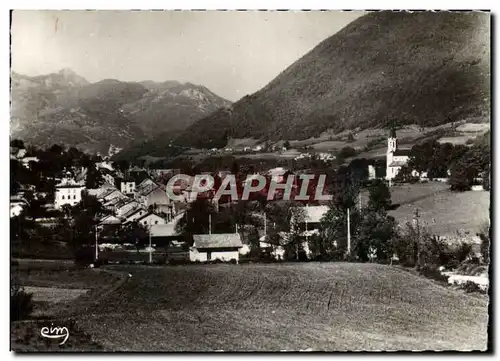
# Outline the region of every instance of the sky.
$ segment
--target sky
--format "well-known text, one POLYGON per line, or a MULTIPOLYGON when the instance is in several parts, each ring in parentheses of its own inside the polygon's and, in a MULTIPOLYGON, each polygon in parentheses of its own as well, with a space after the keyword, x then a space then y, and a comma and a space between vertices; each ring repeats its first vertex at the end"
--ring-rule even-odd
POLYGON ((318 11, 303 12, 253 11, 242 12, 230 11, 100 11, 17 11, 12 14, 11 40, 12 70, 22 74, 33 76, 56 72, 63 68, 70 68, 91 82, 107 79, 117 79, 123 81, 136 81, 149 80, 158 81, 175 80, 203 85, 224 98, 235 101, 262 88, 282 71, 322 41, 332 35, 363 14, 362 12, 318 11))

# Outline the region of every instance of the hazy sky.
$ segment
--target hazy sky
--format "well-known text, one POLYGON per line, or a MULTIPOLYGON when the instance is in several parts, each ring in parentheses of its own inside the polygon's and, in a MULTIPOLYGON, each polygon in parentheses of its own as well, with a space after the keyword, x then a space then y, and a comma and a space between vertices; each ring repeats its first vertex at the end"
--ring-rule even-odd
POLYGON ((14 71, 28 75, 37 75, 50 73, 68 67, 92 82, 111 78, 126 81, 152 80, 156 81, 175 80, 205 85, 219 95, 233 101, 258 90, 270 81, 288 66, 326 38, 332 35, 356 18, 362 16, 362 12, 340 12, 336 11, 320 12, 193 12, 185 11, 173 12, 151 11, 14 11, 12 18, 12 67, 14 71))

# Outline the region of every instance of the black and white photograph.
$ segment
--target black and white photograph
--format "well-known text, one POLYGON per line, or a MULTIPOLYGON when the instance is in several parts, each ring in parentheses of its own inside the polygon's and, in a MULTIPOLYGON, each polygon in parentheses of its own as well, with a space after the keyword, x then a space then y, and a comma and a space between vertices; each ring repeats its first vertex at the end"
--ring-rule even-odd
POLYGON ((201 352, 267 352, 492 351, 491 339, 492 139, 492 13, 487 10, 454 11, 324 10, 58 10, 10 10, 9 234, 10 238, 10 352, 16 353, 201 352))

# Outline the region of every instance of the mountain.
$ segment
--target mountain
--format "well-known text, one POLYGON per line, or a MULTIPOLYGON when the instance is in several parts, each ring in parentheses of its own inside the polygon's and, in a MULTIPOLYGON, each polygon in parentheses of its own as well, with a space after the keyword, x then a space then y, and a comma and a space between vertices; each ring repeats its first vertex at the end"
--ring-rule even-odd
POLYGON ((355 20, 340 31, 322 42, 286 69, 261 90, 238 101, 229 109, 222 109, 196 122, 179 136, 175 142, 196 147, 223 147, 229 138, 279 139, 300 140, 316 136, 327 130, 338 132, 348 129, 385 127, 394 121, 399 125, 414 124, 429 126, 467 119, 488 122, 490 115, 490 14, 475 12, 371 12, 355 20))
POLYGON ((151 81, 135 82, 125 82, 113 79, 106 79, 92 84, 68 68, 57 73, 33 77, 12 72, 11 81, 11 136, 39 146, 49 146, 55 143, 78 147, 90 151, 98 151, 106 153, 110 145, 124 147, 160 134, 175 134, 216 109, 228 106, 230 102, 218 96, 205 87, 188 83, 182 84, 176 81, 168 81, 160 83, 151 81))

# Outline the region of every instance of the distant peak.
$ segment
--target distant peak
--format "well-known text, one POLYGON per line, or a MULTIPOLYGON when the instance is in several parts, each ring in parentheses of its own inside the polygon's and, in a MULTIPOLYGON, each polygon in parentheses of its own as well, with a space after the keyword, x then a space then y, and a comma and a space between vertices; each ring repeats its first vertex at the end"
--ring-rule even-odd
POLYGON ((70 68, 65 68, 61 69, 58 73, 65 76, 74 75, 78 75, 77 73, 70 68))

